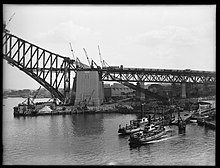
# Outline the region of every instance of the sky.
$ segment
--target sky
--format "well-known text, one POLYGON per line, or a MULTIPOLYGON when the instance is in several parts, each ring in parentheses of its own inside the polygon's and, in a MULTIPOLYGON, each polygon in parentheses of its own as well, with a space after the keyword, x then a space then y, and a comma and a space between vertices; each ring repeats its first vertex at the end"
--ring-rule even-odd
MULTIPOLYGON (((38 46, 60 55, 72 58, 72 55, 69 43, 71 42, 74 53, 83 63, 88 64, 83 48, 87 51, 88 57, 93 59, 96 63, 100 65, 100 59, 98 49, 99 44, 102 58, 111 66, 118 66, 123 65, 124 67, 143 68, 176 69, 186 69, 210 71, 215 71, 216 67, 216 5, 23 5, 3 4, 3 20, 7 23, 12 15, 15 14, 7 26, 10 33, 38 46)), ((3 61, 3 89, 37 89, 40 85, 24 73, 15 67, 11 67, 6 61, 3 61)))

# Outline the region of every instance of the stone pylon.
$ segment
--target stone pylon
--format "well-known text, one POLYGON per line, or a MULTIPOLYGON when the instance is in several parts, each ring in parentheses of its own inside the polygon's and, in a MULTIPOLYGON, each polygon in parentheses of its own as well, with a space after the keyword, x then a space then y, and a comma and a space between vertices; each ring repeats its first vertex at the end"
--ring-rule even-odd
POLYGON ((98 71, 79 71, 77 72, 76 85, 76 94, 75 101, 74 105, 79 105, 83 103, 86 103, 87 105, 94 106, 99 106, 103 103, 104 95, 104 91, 103 82, 99 80, 101 79, 99 77, 98 71))

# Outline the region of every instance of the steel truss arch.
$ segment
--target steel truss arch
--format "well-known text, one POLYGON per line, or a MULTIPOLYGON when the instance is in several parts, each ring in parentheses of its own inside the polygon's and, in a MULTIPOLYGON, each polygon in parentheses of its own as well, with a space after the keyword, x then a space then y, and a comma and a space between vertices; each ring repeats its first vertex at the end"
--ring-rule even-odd
POLYGON ((66 84, 65 85, 66 80, 68 82, 67 86, 70 87, 70 79, 64 79, 66 76, 70 78, 70 75, 65 74, 70 74, 70 71, 75 71, 76 69, 75 64, 75 60, 71 60, 70 58, 62 56, 41 48, 24 40, 6 32, 3 32, 3 59, 7 60, 9 64, 18 68, 25 73, 35 80, 49 91, 54 96, 64 103, 65 99, 65 89, 69 91, 69 88, 65 88, 66 84), (64 83, 64 94, 59 91, 60 87, 61 87, 61 83, 64 83))

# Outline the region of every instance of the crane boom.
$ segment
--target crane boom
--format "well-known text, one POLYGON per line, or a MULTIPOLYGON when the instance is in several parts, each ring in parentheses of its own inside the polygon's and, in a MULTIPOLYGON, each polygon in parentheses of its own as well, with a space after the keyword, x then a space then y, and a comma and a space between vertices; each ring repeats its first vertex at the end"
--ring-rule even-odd
POLYGON ((101 66, 104 67, 109 66, 105 60, 103 58, 102 60, 100 49, 98 44, 99 55, 100 57, 101 66))
POLYGON ((9 24, 13 17, 14 17, 15 13, 13 13, 13 14, 10 18, 6 25, 5 26, 5 27, 9 24))
POLYGON ((82 68, 83 68, 83 65, 77 56, 76 59, 76 66, 82 68))
POLYGON ((103 59, 103 64, 106 68, 106 65, 109 67, 108 63, 104 60, 103 59))
POLYGON ((31 101, 34 101, 38 94, 41 88, 41 86, 40 86, 33 97, 33 100, 31 101))
POLYGON ((74 60, 75 60, 75 55, 74 57, 73 49, 71 43, 69 43, 70 45, 72 55, 74 60))
POLYGON ((104 67, 103 60, 102 59, 100 49, 98 44, 99 55, 100 57, 101 66, 104 67))
POLYGON ((91 65, 92 68, 94 63, 96 67, 99 68, 100 68, 100 65, 99 67, 93 59, 91 65))
POLYGON ((90 67, 90 62, 86 51, 84 47, 83 49, 84 51, 89 64, 90 67))

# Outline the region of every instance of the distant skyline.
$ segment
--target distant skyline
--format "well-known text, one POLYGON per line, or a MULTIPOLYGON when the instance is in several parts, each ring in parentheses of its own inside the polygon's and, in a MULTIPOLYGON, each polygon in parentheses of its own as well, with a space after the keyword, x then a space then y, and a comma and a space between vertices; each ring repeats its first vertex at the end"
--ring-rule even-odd
MULTIPOLYGON (((10 17, 15 13, 14 17, 7 26, 11 33, 15 35, 52 52, 68 57, 72 58, 69 42, 71 42, 73 47, 74 53, 82 62, 88 64, 82 48, 85 48, 90 58, 100 65, 100 61, 97 46, 100 46, 102 58, 110 65, 115 66, 146 68, 173 69, 189 69, 196 70, 215 71, 216 67, 216 5, 3 5, 3 20, 7 23, 10 17)), ((3 89, 37 89, 40 85, 20 70, 7 64, 3 59, 3 89)))

